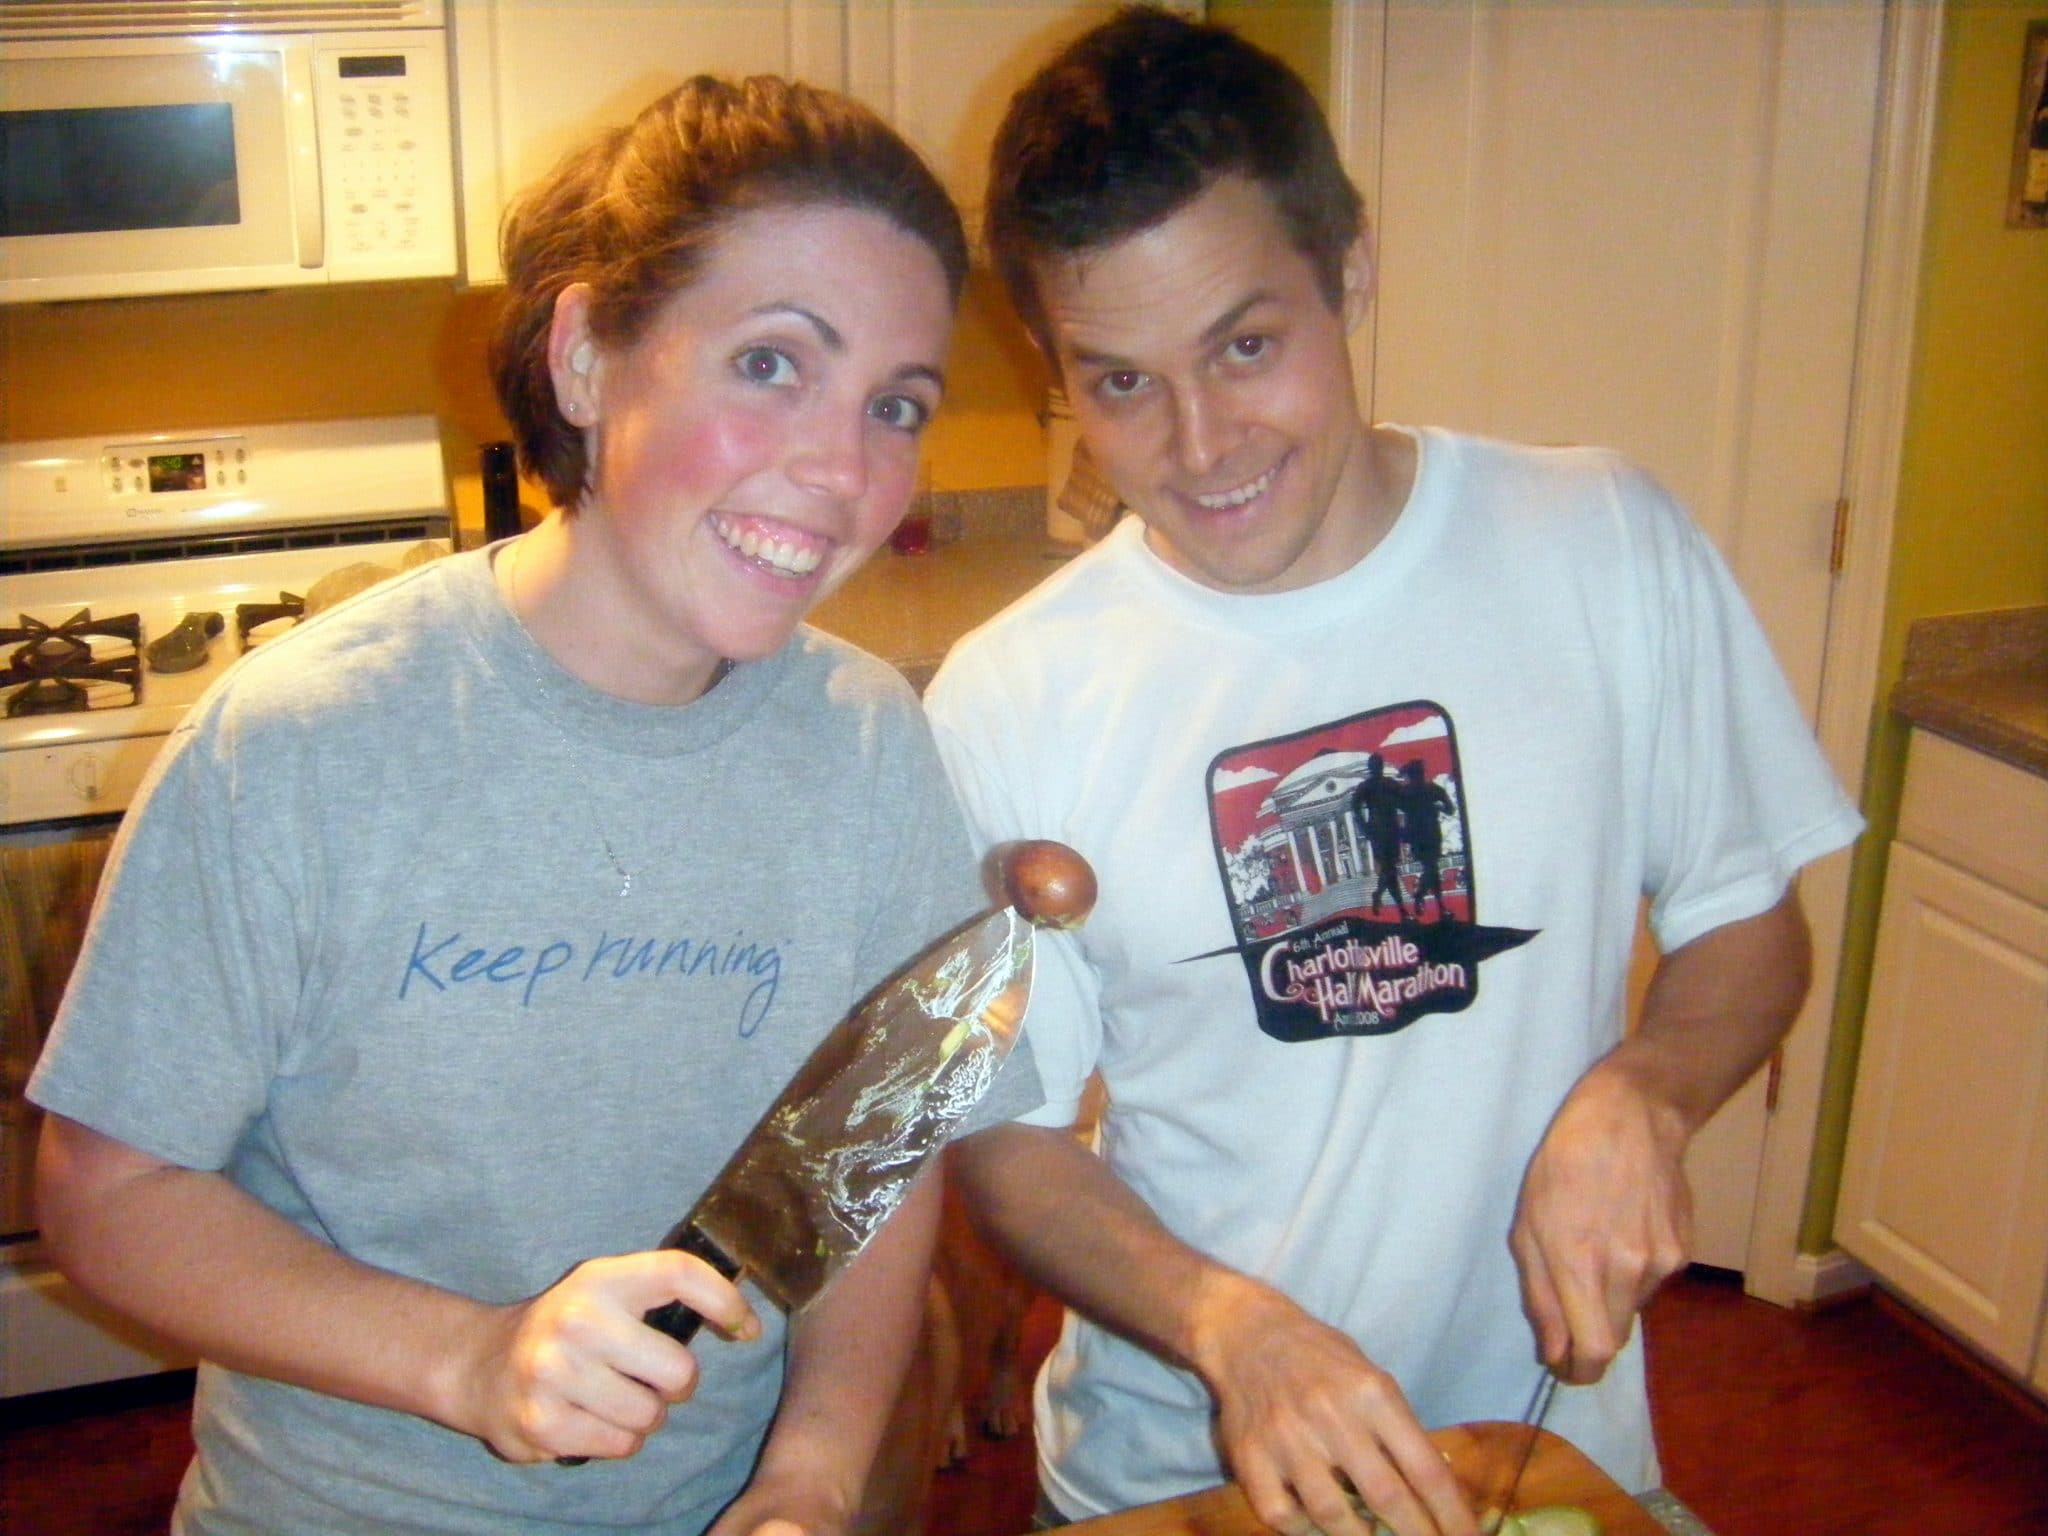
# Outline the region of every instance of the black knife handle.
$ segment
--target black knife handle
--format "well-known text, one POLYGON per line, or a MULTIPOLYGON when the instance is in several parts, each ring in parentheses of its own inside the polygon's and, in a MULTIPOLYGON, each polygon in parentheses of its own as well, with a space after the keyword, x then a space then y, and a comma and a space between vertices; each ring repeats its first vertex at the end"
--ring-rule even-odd
MULTIPOLYGON (((737 1281, 742 1267, 692 1223, 685 1221, 672 1230, 659 1246, 688 1253, 702 1260, 729 1281, 737 1281)), ((646 1311, 642 1322, 684 1345, 688 1345, 702 1326, 702 1315, 679 1300, 646 1311)), ((567 1467, 583 1466, 590 1458, 582 1456, 561 1456, 556 1458, 557 1464, 567 1467)))
MULTIPOLYGON (((672 1230, 659 1247, 683 1251, 700 1259, 729 1281, 737 1281, 742 1267, 727 1255, 719 1246, 692 1223, 685 1221, 672 1230)), ((644 1323, 683 1344, 688 1344, 698 1331, 703 1321, 701 1315, 679 1300, 650 1310, 643 1315, 644 1323)))

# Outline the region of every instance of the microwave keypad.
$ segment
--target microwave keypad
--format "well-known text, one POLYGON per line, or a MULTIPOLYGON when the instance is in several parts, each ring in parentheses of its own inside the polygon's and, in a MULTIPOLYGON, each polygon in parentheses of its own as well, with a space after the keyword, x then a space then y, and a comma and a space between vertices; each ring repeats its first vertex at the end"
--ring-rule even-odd
POLYGON ((415 118, 415 95, 403 79, 343 77, 327 80, 327 105, 340 151, 333 160, 337 182, 329 197, 337 256, 348 261, 413 252, 424 239, 421 197, 430 185, 424 160, 424 143, 415 118))

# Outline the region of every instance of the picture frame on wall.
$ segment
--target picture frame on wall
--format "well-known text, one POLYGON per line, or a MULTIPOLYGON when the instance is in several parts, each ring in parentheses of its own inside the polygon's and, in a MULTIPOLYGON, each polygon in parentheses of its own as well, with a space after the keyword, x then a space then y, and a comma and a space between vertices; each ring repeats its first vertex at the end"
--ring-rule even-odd
POLYGON ((2011 228, 2048 229, 2048 19, 2030 21, 2026 34, 2006 225, 2011 228))

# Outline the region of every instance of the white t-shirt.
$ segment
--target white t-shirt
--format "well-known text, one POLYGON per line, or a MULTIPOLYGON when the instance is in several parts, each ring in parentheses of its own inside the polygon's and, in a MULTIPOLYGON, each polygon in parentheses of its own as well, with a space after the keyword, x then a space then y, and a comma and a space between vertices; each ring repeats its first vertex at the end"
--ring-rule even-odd
MULTIPOLYGON (((1038 835, 1074 844, 1096 867, 1102 898, 1078 935, 1045 935, 1028 1026, 1047 1095, 1037 1123, 1066 1124, 1093 1069, 1110 1090, 1101 1153, 1174 1232, 1198 1249, 1273 1283, 1393 1372, 1426 1425, 1518 1416, 1540 1374, 1506 1241, 1523 1169, 1567 1089, 1620 1038, 1639 897, 1664 949, 1771 908, 1801 865, 1848 842, 1860 830, 1745 603, 1710 544, 1654 482, 1607 451, 1521 448, 1424 428, 1411 500, 1381 545, 1340 577, 1293 593, 1228 595, 1187 580, 1150 552, 1134 519, 958 645, 926 697, 942 752, 980 844, 1038 835)), ((1071 1315, 1037 1387, 1041 1479, 1062 1510, 1080 1518, 1219 1482, 1208 1395, 1196 1378, 1071 1315)), ((1598 1386, 1561 1392, 1550 1424, 1633 1490, 1657 1481, 1638 1338, 1598 1386)))

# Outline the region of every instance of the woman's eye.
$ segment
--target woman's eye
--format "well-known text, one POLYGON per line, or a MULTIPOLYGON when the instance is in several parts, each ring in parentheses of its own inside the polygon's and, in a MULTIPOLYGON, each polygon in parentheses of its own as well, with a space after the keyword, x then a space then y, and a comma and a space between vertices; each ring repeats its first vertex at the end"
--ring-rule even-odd
POLYGON ((785 353, 776 348, 762 346, 745 349, 735 360, 735 366, 742 377, 752 382, 770 385, 785 385, 795 382, 796 368, 794 361, 785 353))
POLYGON ((1136 393, 1146 383, 1147 375, 1137 370, 1118 370, 1102 375, 1097 387, 1101 393, 1112 399, 1120 399, 1136 393))
POLYGON ((1263 335, 1249 335, 1236 338, 1230 344, 1231 355, 1237 360, 1246 361, 1256 360, 1266 355, 1272 344, 1270 337, 1263 335))
POLYGON ((920 400, 908 395, 886 395, 876 399, 870 406, 871 417, 897 429, 910 432, 920 431, 929 421, 930 409, 920 400))

